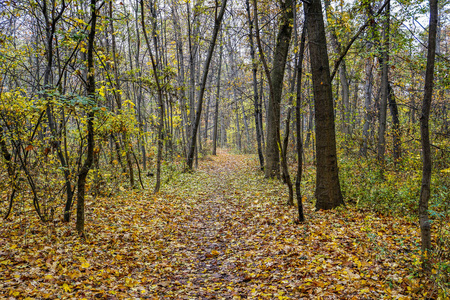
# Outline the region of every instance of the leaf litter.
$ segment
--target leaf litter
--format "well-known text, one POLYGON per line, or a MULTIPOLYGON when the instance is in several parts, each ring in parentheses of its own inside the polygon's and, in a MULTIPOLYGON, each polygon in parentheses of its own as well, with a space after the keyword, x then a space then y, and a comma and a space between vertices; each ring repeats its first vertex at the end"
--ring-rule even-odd
POLYGON ((9 299, 212 299, 416 299, 429 297, 434 289, 418 272, 420 262, 418 225, 406 219, 387 217, 370 212, 358 210, 350 206, 331 211, 314 211, 311 203, 306 200, 305 207, 307 220, 305 224, 295 223, 295 208, 285 206, 287 190, 280 182, 264 179, 253 156, 231 154, 222 150, 219 155, 203 161, 195 174, 183 174, 164 187, 164 191, 156 195, 147 190, 125 192, 110 198, 96 198, 87 205, 86 241, 82 240, 76 235, 74 221, 68 224, 58 222, 43 226, 31 212, 24 229, 24 220, 19 218, 3 222, 0 231, 0 298, 9 299))

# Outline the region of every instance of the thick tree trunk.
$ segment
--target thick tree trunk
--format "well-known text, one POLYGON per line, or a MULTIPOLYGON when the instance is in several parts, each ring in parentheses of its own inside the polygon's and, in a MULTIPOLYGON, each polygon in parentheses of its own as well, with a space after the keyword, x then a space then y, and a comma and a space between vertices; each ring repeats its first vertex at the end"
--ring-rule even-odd
POLYGON ((423 168, 422 173, 422 181, 419 204, 419 217, 421 233, 421 248, 423 255, 423 268, 428 271, 430 268, 427 252, 431 249, 431 223, 428 216, 428 202, 430 197, 431 175, 432 168, 430 142, 429 129, 429 120, 432 97, 433 90, 434 68, 435 60, 436 40, 438 5, 438 0, 430 0, 430 11, 429 32, 428 45, 427 62, 425 78, 425 89, 420 120, 423 168))
POLYGON ((316 209, 331 209, 343 204, 343 199, 340 187, 337 162, 333 100, 333 99, 326 39, 322 11, 321 0, 311 0, 308 8, 305 12, 306 21, 309 39, 309 47, 315 103, 316 131, 316 162, 317 166, 316 177, 316 188, 315 195, 317 199, 316 204, 316 209))

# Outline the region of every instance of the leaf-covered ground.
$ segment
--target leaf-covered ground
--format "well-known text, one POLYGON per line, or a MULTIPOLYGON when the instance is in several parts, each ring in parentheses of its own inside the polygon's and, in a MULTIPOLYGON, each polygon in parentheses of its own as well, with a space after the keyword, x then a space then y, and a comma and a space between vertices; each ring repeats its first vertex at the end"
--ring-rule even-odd
POLYGON ((277 182, 264 179, 258 170, 254 157, 221 152, 217 157, 212 156, 200 163, 199 170, 193 174, 181 174, 165 186, 162 193, 155 195, 148 191, 131 191, 109 198, 92 199, 87 205, 87 240, 83 241, 76 235, 73 222, 69 224, 58 222, 43 226, 33 217, 2 221, 0 232, 0 298, 65 299, 246 299, 424 299, 437 287, 417 277, 419 259, 418 246, 419 241, 418 226, 403 219, 394 219, 359 211, 349 207, 327 212, 315 212, 306 200, 306 224, 295 224, 295 209, 286 206, 286 187, 277 182))

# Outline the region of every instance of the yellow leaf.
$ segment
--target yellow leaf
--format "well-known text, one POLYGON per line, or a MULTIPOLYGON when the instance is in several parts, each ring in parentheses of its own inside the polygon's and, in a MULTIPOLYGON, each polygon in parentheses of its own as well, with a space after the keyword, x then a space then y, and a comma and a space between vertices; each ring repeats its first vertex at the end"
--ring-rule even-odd
POLYGON ((344 287, 341 285, 337 285, 335 288, 336 291, 339 291, 344 290, 344 287))
POLYGON ((71 292, 71 289, 68 284, 64 283, 62 287, 63 288, 65 292, 71 292))
POLYGON ((10 249, 16 249, 17 247, 17 245, 15 244, 13 245, 11 245, 10 249))
POLYGON ((45 279, 49 280, 54 278, 53 277, 51 274, 47 274, 46 276, 45 274, 45 279))
POLYGON ((81 265, 82 268, 89 268, 90 266, 89 262, 83 262, 81 265))

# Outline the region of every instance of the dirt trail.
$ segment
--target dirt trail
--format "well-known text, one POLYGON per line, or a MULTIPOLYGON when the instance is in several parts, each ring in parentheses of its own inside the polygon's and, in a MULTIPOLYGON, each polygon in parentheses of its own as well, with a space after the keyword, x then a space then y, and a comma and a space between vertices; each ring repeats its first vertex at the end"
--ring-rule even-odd
POLYGON ((228 299, 240 296, 245 298, 245 292, 239 293, 239 289, 230 289, 229 286, 236 286, 249 280, 241 270, 239 257, 244 256, 246 248, 240 248, 245 243, 237 233, 242 230, 243 223, 236 221, 246 206, 236 196, 239 187, 235 184, 241 180, 242 170, 248 167, 244 157, 232 155, 222 150, 217 157, 212 157, 210 162, 202 166, 198 172, 203 172, 208 179, 208 184, 204 185, 204 195, 201 195, 190 213, 190 217, 184 227, 185 231, 180 237, 180 243, 186 245, 184 252, 186 258, 185 265, 189 267, 183 270, 189 278, 186 282, 189 287, 186 295, 198 299, 228 299))

